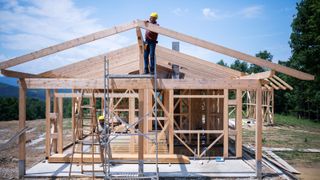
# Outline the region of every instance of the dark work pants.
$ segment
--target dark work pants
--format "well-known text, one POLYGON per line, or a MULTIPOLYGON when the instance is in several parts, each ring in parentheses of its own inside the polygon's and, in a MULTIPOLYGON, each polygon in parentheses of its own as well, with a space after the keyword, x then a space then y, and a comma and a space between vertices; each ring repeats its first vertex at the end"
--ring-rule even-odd
POLYGON ((150 56, 150 72, 153 73, 154 73, 155 61, 155 54, 156 42, 150 41, 148 39, 145 43, 147 44, 147 48, 144 51, 144 73, 149 73, 149 54, 150 56))

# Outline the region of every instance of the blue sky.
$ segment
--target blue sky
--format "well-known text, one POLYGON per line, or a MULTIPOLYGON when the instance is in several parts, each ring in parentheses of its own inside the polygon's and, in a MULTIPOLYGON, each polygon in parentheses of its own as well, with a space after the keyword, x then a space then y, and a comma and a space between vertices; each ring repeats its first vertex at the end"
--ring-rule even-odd
MULTIPOLYGON (((158 22, 161 26, 190 35, 252 55, 256 54, 261 50, 267 50, 274 55, 274 62, 281 60, 287 60, 291 54, 290 48, 288 43, 291 31, 290 25, 296 12, 295 6, 298 1, 290 0, 270 0, 266 1, 258 0, 227 1, 209 0, 188 1, 176 0, 121 0, 113 1, 91 0, 64 0, 50 1, 42 0, 14 1, 0 0, 0 61, 2 61, 78 37, 117 25, 129 22, 136 19, 147 19, 152 11, 158 12, 159 16, 158 22)), ((38 73, 68 64, 136 43, 135 31, 131 31, 65 51, 31 62, 10 69, 26 72, 38 73)), ((230 65, 235 59, 225 56, 185 43, 181 43, 180 48, 182 52, 213 62, 223 59, 230 65)), ((159 44, 170 48, 173 39, 159 36, 159 44)))

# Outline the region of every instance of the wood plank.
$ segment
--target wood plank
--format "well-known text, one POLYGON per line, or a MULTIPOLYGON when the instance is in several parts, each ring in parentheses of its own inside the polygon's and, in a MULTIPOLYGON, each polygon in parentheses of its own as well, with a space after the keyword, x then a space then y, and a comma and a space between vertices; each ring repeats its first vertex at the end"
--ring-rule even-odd
POLYGON ((294 168, 289 164, 277 155, 271 151, 265 151, 268 155, 272 157, 276 162, 280 163, 280 166, 284 167, 287 170, 292 173, 297 174, 302 174, 294 168))
POLYGON ((284 90, 286 90, 286 87, 284 86, 280 83, 274 79, 272 78, 267 78, 274 83, 279 87, 284 90))
MULTIPOLYGON (((135 98, 131 97, 129 99, 129 124, 133 124, 135 121, 135 98)), ((134 143, 135 138, 136 137, 132 136, 130 138, 129 152, 132 153, 134 152, 134 145, 135 141, 134 143)), ((130 129, 130 132, 133 133, 134 133, 133 129, 130 129)))
POLYGON ((224 132, 223 130, 174 130, 174 133, 179 134, 179 133, 188 134, 196 134, 200 133, 211 134, 220 134, 224 132))
MULTIPOLYGON (((167 163, 176 164, 189 164, 190 162, 189 158, 187 156, 175 154, 159 154, 158 157, 159 163, 164 164, 169 164, 167 163)), ((49 157, 49 163, 63 163, 70 162, 71 158, 71 154, 55 154, 49 157)), ((120 153, 118 154, 113 154, 112 160, 137 160, 139 155, 135 154, 124 154, 120 153)), ((155 154, 145 154, 145 164, 151 163, 155 163, 155 154)), ((86 154, 84 156, 84 162, 92 162, 92 155, 86 154)), ((94 156, 95 160, 93 160, 97 163, 101 163, 101 159, 99 154, 94 156)), ((74 157, 74 162, 79 162, 80 158, 80 154, 75 154, 74 157)), ((137 162, 132 162, 135 163, 137 162)))
POLYGON ((142 30, 138 27, 136 27, 136 32, 138 44, 139 56, 139 73, 142 74, 143 74, 144 70, 144 56, 143 58, 144 52, 144 46, 143 37, 141 31, 142 30))
MULTIPOLYGON (((138 98, 138 94, 136 93, 132 94, 134 93, 125 93, 127 94, 119 93, 109 93, 109 97, 112 98, 138 98)), ((81 97, 81 93, 56 93, 55 92, 54 97, 60 98, 58 97, 67 98, 74 98, 81 97)), ((104 94, 105 93, 95 93, 95 97, 98 98, 103 98, 104 94)), ((89 94, 91 93, 84 93, 84 96, 82 97, 88 97, 86 98, 93 96, 89 94)))
MULTIPOLYGON (((19 130, 25 129, 26 125, 26 87, 24 79, 19 79, 19 122, 19 130)), ((26 134, 24 131, 19 137, 19 163, 18 167, 19 171, 19 178, 23 178, 26 172, 26 134)))
MULTIPOLYGON (((158 79, 158 89, 221 89, 225 88, 236 89, 238 88, 243 89, 254 89, 261 84, 259 80, 235 79, 204 80, 202 79, 158 79)), ((103 79, 85 79, 63 78, 30 78, 26 80, 26 84, 28 88, 35 89, 103 89, 103 79)), ((144 89, 148 88, 152 89, 154 84, 151 79, 115 79, 110 81, 110 87, 113 89, 144 89)))
MULTIPOLYGON (((149 126, 150 122, 152 125, 152 121, 148 121, 149 117, 152 117, 152 98, 151 89, 144 89, 144 97, 143 102, 144 100, 143 109, 144 107, 143 114, 144 118, 143 119, 143 127, 144 127, 142 132, 146 134, 147 134, 149 130, 149 126)), ((150 153, 149 142, 148 144, 149 140, 145 138, 144 139, 144 152, 145 154, 150 153)))
POLYGON ((57 144, 57 149, 58 153, 63 153, 63 100, 62 98, 58 98, 58 112, 59 116, 58 114, 57 125, 58 137, 57 144))
POLYGON ((261 108, 262 110, 262 92, 261 88, 258 88, 256 91, 256 125, 255 140, 256 146, 255 157, 257 165, 256 168, 257 177, 261 177, 261 173, 262 171, 261 167, 262 159, 262 113, 261 108))
POLYGON ((8 77, 21 78, 42 78, 40 77, 42 76, 38 75, 27 73, 15 71, 3 69, 1 69, 1 74, 2 74, 8 77))
POLYGON ((273 77, 284 85, 291 90, 293 90, 293 87, 291 86, 283 80, 282 79, 275 75, 273 75, 273 77))
MULTIPOLYGON (((175 54, 179 52, 171 52, 172 50, 165 51, 157 50, 157 56, 158 64, 160 64, 170 69, 172 68, 172 64, 176 64, 180 66, 180 71, 186 75, 187 76, 191 76, 200 75, 204 77, 221 78, 231 78, 240 77, 233 74, 220 69, 214 66, 216 64, 209 62, 201 62, 205 60, 197 59, 194 57, 185 57, 185 54, 179 53, 181 54, 175 54)), ((161 48, 156 48, 159 49, 161 48)))
POLYGON ((133 57, 137 55, 136 45, 131 45, 124 48, 106 53, 101 54, 84 60, 71 64, 51 70, 40 74, 41 76, 46 77, 75 77, 89 71, 101 71, 102 74, 103 72, 103 68, 105 55, 110 61, 110 67, 112 67, 112 69, 116 66, 121 65, 118 63, 128 63, 128 60, 132 59, 127 57, 131 56, 133 57), (89 69, 87 68, 91 69, 93 70, 87 70, 89 69))
POLYGON ((224 98, 224 96, 222 95, 175 95, 172 97, 177 98, 224 98))
MULTIPOLYGON (((53 97, 53 114, 54 112, 57 116, 58 112, 58 98, 53 97)), ((57 153, 57 139, 53 139, 52 142, 53 152, 56 153, 57 153)), ((57 133, 58 132, 57 127, 58 129, 57 125, 57 121, 56 119, 53 123, 53 133, 57 133)), ((59 91, 56 89, 54 89, 54 93, 56 93, 59 91)), ((57 118, 58 120, 58 117, 57 118)))
POLYGON ((237 158, 241 158, 242 156, 242 91, 241 89, 237 89, 236 92, 236 131, 237 129, 236 138, 236 156, 237 158))
MULTIPOLYGON (((220 72, 226 73, 237 77, 240 76, 244 75, 243 74, 242 72, 225 67, 199 58, 185 54, 180 52, 174 51, 170 49, 160 46, 158 46, 157 49, 158 52, 166 54, 173 57, 174 58, 171 58, 174 63, 175 63, 177 59, 182 59, 186 60, 186 63, 195 64, 197 64, 208 68, 209 67, 211 68, 208 70, 217 70, 220 72)), ((196 68, 198 67, 193 67, 196 68)))
POLYGON ((169 89, 168 92, 168 114, 169 126, 168 130, 169 132, 168 136, 169 148, 169 154, 173 154, 174 152, 174 121, 173 123, 174 119, 174 100, 173 95, 174 97, 174 93, 173 89, 169 89))
POLYGON ((228 127, 229 123, 228 108, 229 96, 228 89, 224 89, 224 93, 223 110, 223 132, 224 136, 223 145, 223 157, 226 158, 228 157, 228 149, 229 131, 228 133, 229 129, 228 127))
POLYGON ((254 64, 258 65, 262 67, 269 68, 276 71, 304 80, 314 80, 314 76, 310 74, 306 73, 290 68, 277 64, 246 54, 235 50, 230 49, 220 45, 216 44, 187 35, 162 27, 154 25, 150 23, 145 23, 144 21, 138 20, 137 25, 142 28, 176 39, 198 46, 217 52, 226 55, 254 64))
MULTIPOLYGON (((71 126, 72 133, 74 129, 75 129, 76 121, 76 113, 75 115, 76 111, 75 105, 76 101, 76 97, 72 97, 71 104, 72 111, 71 114, 72 112, 71 116, 72 115, 71 119, 72 123, 72 128, 71 126)), ((72 89, 72 94, 75 94, 75 89, 72 89)), ((101 100, 101 105, 103 105, 102 101, 101 100)), ((101 109, 103 109, 102 107, 101 109)))
MULTIPOLYGON (((144 143, 143 136, 138 136, 138 150, 139 170, 138 170, 140 174, 143 173, 143 169, 144 151, 144 143)), ((141 89, 139 91, 139 97, 138 101, 139 105, 139 119, 144 119, 145 114, 144 109, 144 96, 145 90, 141 89)), ((138 125, 139 131, 142 132, 144 131, 144 120, 143 120, 138 123, 138 125)))
POLYGON ((136 27, 137 26, 136 21, 135 21, 128 23, 113 27, 109 29, 104 30, 84 36, 71 40, 52 46, 33 52, 28 54, 11 59, 0 63, 0 69, 5 69, 14 66, 40 58, 48 55, 62 51, 68 49, 97 40, 103 38, 132 29, 136 27))
POLYGON ((275 71, 265 71, 267 72, 262 72, 253 74, 247 75, 240 77, 240 79, 263 79, 272 77, 275 73, 275 71))
POLYGON ((50 110, 51 104, 50 106, 51 102, 50 97, 51 97, 50 93, 50 89, 47 89, 46 92, 46 122, 46 145, 45 149, 46 155, 47 160, 51 154, 50 141, 51 143, 50 136, 51 132, 50 131, 51 124, 50 113, 51 111, 50 110))

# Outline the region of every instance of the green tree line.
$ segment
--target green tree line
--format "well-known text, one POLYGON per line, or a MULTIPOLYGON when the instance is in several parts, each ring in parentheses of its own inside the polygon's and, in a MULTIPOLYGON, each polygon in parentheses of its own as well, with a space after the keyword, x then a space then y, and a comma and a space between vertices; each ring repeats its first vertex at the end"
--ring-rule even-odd
MULTIPOLYGON (((0 97, 0 121, 17 120, 19 119, 19 99, 16 97, 0 97)), ((27 120, 42 119, 46 118, 45 117, 45 111, 46 111, 45 107, 45 103, 43 100, 36 98, 31 98, 27 97, 26 100, 26 116, 27 120)), ((71 99, 64 99, 63 106, 64 118, 70 118, 71 116, 71 99)))

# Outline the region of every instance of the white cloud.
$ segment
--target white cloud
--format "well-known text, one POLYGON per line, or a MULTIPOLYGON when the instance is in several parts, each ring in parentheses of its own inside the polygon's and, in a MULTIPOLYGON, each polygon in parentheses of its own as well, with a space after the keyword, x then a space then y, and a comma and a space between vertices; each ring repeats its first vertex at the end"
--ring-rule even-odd
POLYGON ((206 8, 202 9, 202 13, 203 15, 206 19, 215 20, 220 20, 228 18, 238 17, 238 16, 246 18, 254 18, 258 17, 262 14, 263 10, 263 7, 259 5, 254 5, 256 6, 251 6, 241 9, 232 12, 216 9, 206 8))
MULTIPOLYGON (((21 49, 24 52, 31 52, 37 50, 85 35, 99 31, 105 28, 100 24, 99 24, 97 19, 90 17, 92 10, 91 8, 80 8, 75 6, 72 0, 60 0, 59 3, 55 1, 32 0, 23 2, 17 1, 9 1, 2 2, 2 6, 0 9, 0 46, 14 52, 21 49)), ((46 59, 45 63, 41 63, 44 67, 37 66, 32 62, 17 66, 15 69, 31 72, 39 72, 39 69, 44 70, 48 70, 59 66, 64 65, 111 50, 120 48, 130 44, 130 39, 121 35, 114 35, 114 36, 81 46, 56 54, 43 58, 46 59)), ((40 63, 37 59, 35 62, 40 63)))
POLYGON ((254 18, 259 16, 259 14, 260 16, 263 10, 263 7, 258 5, 256 5, 254 6, 247 7, 241 10, 240 13, 243 17, 248 18, 254 18))
POLYGON ((210 9, 211 8, 204 8, 203 10, 202 8, 202 13, 206 18, 213 19, 217 19, 219 17, 215 11, 210 9))
POLYGON ((178 16, 182 16, 189 12, 189 9, 185 8, 184 9, 182 8, 177 8, 173 10, 173 13, 178 16))

